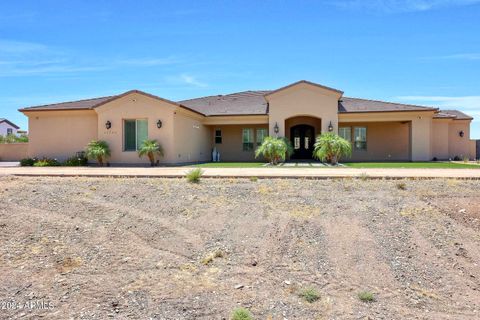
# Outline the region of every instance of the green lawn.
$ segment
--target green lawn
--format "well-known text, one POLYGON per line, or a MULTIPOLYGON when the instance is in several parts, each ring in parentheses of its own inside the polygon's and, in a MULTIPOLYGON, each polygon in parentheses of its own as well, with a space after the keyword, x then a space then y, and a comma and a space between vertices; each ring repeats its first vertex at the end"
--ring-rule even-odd
POLYGON ((447 162, 360 162, 358 163, 342 163, 346 166, 354 168, 437 168, 460 169, 466 169, 464 168, 473 169, 480 169, 480 165, 459 163, 447 162))
POLYGON ((266 164, 262 162, 207 162, 209 163, 204 163, 192 165, 190 165, 194 167, 211 168, 254 168, 261 167, 266 164))
MULTIPOLYGON (((480 169, 480 165, 449 162, 361 162, 357 163, 341 163, 347 167, 356 168, 429 168, 435 168, 462 169, 466 168, 473 169, 480 169)), ((262 162, 208 162, 199 164, 189 165, 193 167, 210 168, 261 168, 266 164, 262 162)), ((280 166, 276 168, 327 168, 323 166, 319 167, 287 166, 280 166)))

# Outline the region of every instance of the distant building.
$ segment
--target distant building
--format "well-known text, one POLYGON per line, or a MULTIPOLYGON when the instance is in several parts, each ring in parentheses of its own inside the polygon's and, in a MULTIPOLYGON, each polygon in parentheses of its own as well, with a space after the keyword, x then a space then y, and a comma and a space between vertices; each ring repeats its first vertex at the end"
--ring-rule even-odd
POLYGON ((0 135, 17 134, 19 127, 7 119, 3 118, 0 118, 0 135))

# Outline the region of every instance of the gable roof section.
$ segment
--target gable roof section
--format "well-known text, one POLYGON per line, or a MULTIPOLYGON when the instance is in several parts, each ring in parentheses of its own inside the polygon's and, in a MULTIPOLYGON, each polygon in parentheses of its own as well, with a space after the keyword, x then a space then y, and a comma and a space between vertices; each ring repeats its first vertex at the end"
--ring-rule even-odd
POLYGON ((312 82, 305 80, 301 80, 299 81, 298 81, 288 85, 272 91, 271 91, 264 95, 267 96, 268 96, 287 89, 301 84, 306 84, 320 88, 340 94, 340 96, 343 95, 344 92, 330 87, 325 86, 312 82))
POLYGON ((117 95, 97 98, 74 101, 45 105, 29 107, 19 109, 20 112, 37 111, 54 111, 77 110, 92 110, 105 104, 134 93, 140 94, 151 98, 172 104, 181 107, 198 114, 205 115, 180 104, 139 90, 131 90, 124 93, 117 95))
POLYGON ((3 118, 0 118, 0 123, 8 123, 8 124, 16 129, 17 129, 21 128, 19 127, 7 119, 3 118))
POLYGON ((343 97, 343 98, 339 100, 338 109, 338 113, 356 113, 379 112, 391 112, 420 111, 438 111, 438 108, 404 104, 364 99, 343 97))
POLYGON ((238 115, 264 115, 268 114, 268 104, 264 96, 271 91, 245 91, 242 92, 224 95, 208 96, 199 98, 180 101, 179 103, 198 112, 205 114, 207 116, 220 116, 225 115, 229 116, 238 115))

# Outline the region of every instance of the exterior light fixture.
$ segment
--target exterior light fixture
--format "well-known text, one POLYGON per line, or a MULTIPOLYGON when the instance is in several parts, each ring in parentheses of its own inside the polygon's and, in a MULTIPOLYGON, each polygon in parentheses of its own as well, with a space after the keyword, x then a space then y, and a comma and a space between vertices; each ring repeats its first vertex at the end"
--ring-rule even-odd
POLYGON ((162 121, 160 120, 158 120, 156 124, 158 126, 156 127, 160 129, 162 126, 162 121))
POLYGON ((111 128, 112 125, 110 121, 108 121, 105 123, 105 127, 107 130, 111 128))
POLYGON ((276 134, 280 133, 279 132, 279 127, 277 122, 276 121, 274 128, 275 135, 276 134))
POLYGON ((464 131, 463 130, 459 132, 459 136, 463 138, 464 136, 464 131))
POLYGON ((328 126, 328 131, 331 132, 333 131, 333 126, 331 120, 328 126))

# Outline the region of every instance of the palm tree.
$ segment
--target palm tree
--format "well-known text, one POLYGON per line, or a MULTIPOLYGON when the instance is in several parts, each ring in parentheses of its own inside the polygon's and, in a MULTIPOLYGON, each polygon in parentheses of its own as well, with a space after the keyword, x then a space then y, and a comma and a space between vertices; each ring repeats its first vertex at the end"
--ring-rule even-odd
POLYGON ((145 156, 146 155, 150 161, 152 167, 155 165, 155 155, 158 154, 159 156, 163 156, 164 154, 162 146, 155 140, 148 140, 148 139, 144 141, 143 142, 138 152, 139 157, 145 156))
POLYGON ((341 157, 347 157, 351 156, 352 148, 350 142, 344 139, 338 135, 334 133, 325 133, 317 136, 314 146, 313 156, 321 161, 325 161, 332 164, 337 164, 341 157))
POLYGON ((280 160, 283 161, 285 160, 287 156, 293 153, 293 149, 289 141, 285 138, 265 137, 262 143, 255 152, 255 157, 263 156, 264 158, 268 160, 271 164, 276 165, 278 164, 280 160))
POLYGON ((106 160, 111 154, 111 152, 107 142, 100 140, 92 140, 87 146, 86 150, 86 154, 87 158, 92 159, 96 159, 101 167, 102 165, 103 167, 104 160, 106 160))

